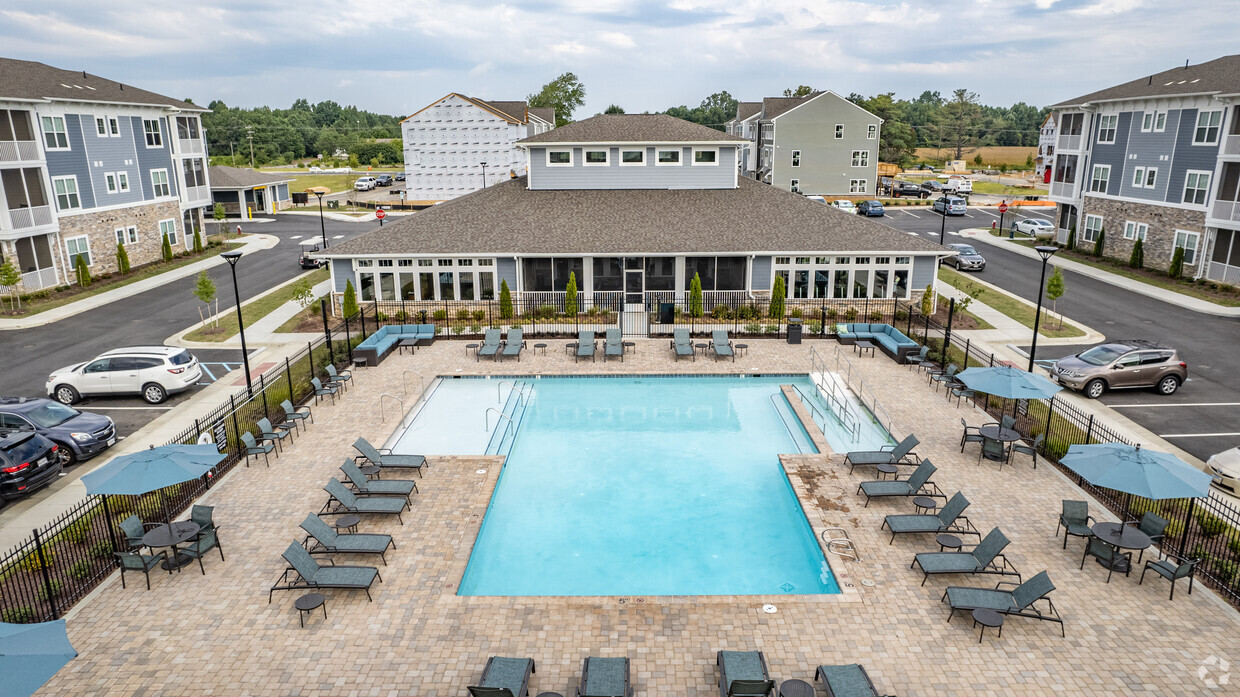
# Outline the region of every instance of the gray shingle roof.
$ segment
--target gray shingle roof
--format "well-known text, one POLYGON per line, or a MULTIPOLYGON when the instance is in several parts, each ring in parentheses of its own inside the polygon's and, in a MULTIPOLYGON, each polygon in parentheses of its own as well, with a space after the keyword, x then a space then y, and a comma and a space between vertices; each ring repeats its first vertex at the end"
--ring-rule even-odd
POLYGON ((495 254, 499 255, 578 254, 634 255, 688 253, 820 252, 913 254, 944 253, 944 248, 930 241, 746 178, 740 178, 738 189, 694 190, 528 190, 525 177, 506 181, 432 207, 333 247, 324 254, 335 257, 374 255, 442 255, 495 254))
POLYGON ((5 58, 0 58, 0 98, 90 101, 105 103, 137 104, 170 107, 186 111, 205 112, 209 110, 202 107, 80 71, 65 70, 37 62, 5 58))
POLYGON ((726 134, 720 131, 664 114, 603 114, 565 125, 550 131, 520 140, 517 144, 560 143, 672 142, 681 143, 734 141, 745 142, 742 138, 726 134))
POLYGON ((1203 93, 1233 94, 1240 93, 1240 55, 1231 55, 1196 65, 1182 66, 1091 93, 1056 104, 1052 108, 1078 106, 1092 102, 1203 93))
POLYGON ((528 113, 539 118, 540 118, 554 126, 555 122, 555 109, 551 107, 528 107, 528 113))
POLYGON ((237 168, 229 166, 209 166, 209 180, 212 188, 247 188, 291 181, 293 177, 261 172, 245 168, 237 168))
POLYGON ((527 102, 523 101, 498 101, 484 100, 476 98, 470 98, 474 101, 489 106, 495 110, 512 117, 517 123, 526 123, 528 120, 526 113, 527 107, 527 102))
POLYGON ((820 92, 816 92, 803 97, 772 97, 764 98, 762 104, 762 120, 770 120, 790 110, 803 103, 807 100, 822 93, 820 92))

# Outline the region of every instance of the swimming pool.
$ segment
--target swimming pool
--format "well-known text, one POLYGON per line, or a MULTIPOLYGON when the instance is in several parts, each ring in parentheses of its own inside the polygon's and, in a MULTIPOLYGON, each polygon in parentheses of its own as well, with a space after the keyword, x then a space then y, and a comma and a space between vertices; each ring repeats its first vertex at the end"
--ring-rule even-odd
MULTIPOLYGON (((779 390, 781 383, 813 388, 806 376, 742 377, 529 377, 518 429, 459 587, 459 595, 722 595, 839 593, 839 588, 776 456, 813 447, 779 390)), ((479 381, 495 390, 496 380, 442 380, 426 407, 451 403, 454 390, 480 395, 479 381)), ((477 420, 484 406, 473 407, 477 420)))

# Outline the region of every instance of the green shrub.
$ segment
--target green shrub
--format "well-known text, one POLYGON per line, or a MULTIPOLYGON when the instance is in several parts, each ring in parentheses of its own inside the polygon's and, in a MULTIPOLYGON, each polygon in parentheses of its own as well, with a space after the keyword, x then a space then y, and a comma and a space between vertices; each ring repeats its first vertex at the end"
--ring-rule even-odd
POLYGON ((116 256, 118 271, 121 275, 127 275, 130 271, 130 262, 124 243, 118 243, 117 247, 116 256))
POLYGON ((782 276, 776 276, 773 286, 771 299, 768 310, 768 316, 774 319, 782 320, 785 312, 785 305, 786 287, 785 282, 782 276))
POLYGON ((779 325, 775 325, 767 324, 763 329, 764 333, 771 334, 777 334, 779 330, 779 325))
POLYGON ((93 280, 83 255, 76 256, 75 271, 79 285, 84 288, 90 286, 93 280))
POLYGON ((30 622, 34 617, 34 612, 31 607, 22 605, 3 610, 0 614, 0 621, 17 624, 30 622))
POLYGON ((444 321, 447 319, 448 313, 446 309, 440 309, 432 311, 432 316, 433 320, 438 321, 444 321))
POLYGON ((472 312, 471 316, 474 321, 479 323, 485 320, 486 316, 486 311, 481 309, 477 309, 472 312))
MULTIPOLYGON (((62 590, 63 584, 60 580, 54 578, 50 580, 50 585, 51 591, 50 596, 54 596, 59 595, 60 591, 62 590)), ((49 600, 48 585, 47 583, 40 583, 39 590, 37 596, 39 600, 45 601, 49 600)))
POLYGON ((699 275, 696 271, 690 285, 689 312, 692 317, 702 317, 704 313, 703 306, 703 300, 701 280, 699 275))
POLYGON ((711 315, 715 320, 726 320, 731 318, 731 312, 728 306, 721 304, 717 304, 712 308, 711 315))
POLYGON ((1208 562, 1212 557, 1202 544, 1198 543, 1193 546, 1193 547, 1189 555, 1189 559, 1199 559, 1203 563, 1208 562))
POLYGON ((1240 537, 1233 537, 1228 540, 1227 546, 1229 550, 1235 555, 1240 556, 1240 537))
POLYGON ((821 321, 816 320, 812 320, 807 325, 809 333, 814 334, 820 334, 823 326, 823 324, 821 321))
POLYGON ((1195 516, 1202 533, 1209 538, 1215 537, 1229 527, 1223 520, 1205 511, 1201 511, 1195 516))
POLYGON ((551 319, 555 317, 557 313, 557 310, 555 306, 550 304, 543 304, 537 308, 535 315, 537 317, 545 319, 551 319))
POLYGON ((904 310, 897 310, 894 314, 894 322, 902 322, 908 320, 909 316, 908 311, 904 310))
POLYGON ((67 527, 59 536, 63 540, 76 544, 80 544, 85 542, 87 535, 91 528, 92 520, 93 516, 84 516, 67 527))
POLYGON ((826 309, 824 320, 829 321, 834 321, 837 317, 838 313, 835 309, 826 309))
POLYGON ((859 313, 857 309, 851 308, 844 312, 844 317, 847 323, 851 323, 855 321, 859 313))
POLYGON ((89 548, 88 552, 91 557, 98 559, 108 558, 112 556, 113 552, 113 546, 111 540, 103 540, 96 543, 89 548))
POLYGON ((349 318, 357 314, 359 310, 356 298, 356 292, 351 280, 347 280, 342 302, 342 312, 345 318, 349 318))
POLYGON ((869 319, 870 322, 881 322, 884 316, 882 312, 878 311, 870 312, 869 319))
POLYGON ((460 308, 456 313, 455 318, 459 321, 466 321, 471 318, 471 314, 469 310, 465 308, 460 308))
POLYGON ((173 254, 167 234, 162 236, 161 251, 162 260, 166 262, 173 260, 173 254))
POLYGON ((500 290, 500 315, 501 319, 511 319, 514 314, 511 293, 507 285, 506 280, 502 280, 500 290))
POLYGON ((1176 279, 1180 278, 1183 274, 1184 256, 1184 248, 1178 246, 1174 251, 1172 260, 1169 267, 1168 274, 1171 278, 1176 279))
POLYGON ((928 284, 923 292, 920 304, 920 309, 923 316, 932 316, 935 309, 933 305, 933 291, 932 286, 928 284))
POLYGON ((792 318, 799 319, 803 318, 803 314, 801 308, 795 308, 788 313, 788 316, 792 318))
POLYGON ((475 323, 470 326, 471 333, 478 334, 482 333, 482 325, 475 323))
POLYGON ((452 325, 452 332, 457 335, 459 335, 463 332, 465 328, 465 324, 458 324, 460 323, 452 325))
POLYGON ((1099 231, 1098 236, 1094 244, 1093 252, 1093 256, 1100 257, 1103 255, 1104 248, 1105 228, 1101 228, 1099 231))
POLYGON ((19 568, 30 572, 40 571, 43 567, 42 560, 45 561, 49 569, 54 562, 55 552, 51 547, 43 547, 43 557, 41 562, 39 554, 37 550, 32 550, 25 555, 18 564, 19 568))
POLYGON ((1160 509, 1159 502, 1135 496, 1130 499, 1128 507, 1132 515, 1139 518, 1147 512, 1153 512, 1158 513, 1160 509))
POLYGON ((744 328, 746 333, 753 334, 757 334, 761 333, 762 329, 762 325, 757 322, 751 322, 746 324, 744 328))
POLYGON ((84 580, 89 574, 91 570, 91 562, 87 560, 80 560, 72 565, 69 570, 68 573, 70 577, 76 580, 84 580))
POLYGON ((1130 268, 1141 269, 1144 265, 1144 258, 1143 241, 1139 238, 1133 246, 1128 264, 1130 268))
POLYGON ((1223 585, 1230 585, 1235 578, 1240 567, 1233 561, 1222 559, 1218 559, 1213 562, 1214 574, 1223 585))
POLYGON ((376 321, 381 323, 386 321, 389 319, 388 315, 378 310, 375 317, 376 321))

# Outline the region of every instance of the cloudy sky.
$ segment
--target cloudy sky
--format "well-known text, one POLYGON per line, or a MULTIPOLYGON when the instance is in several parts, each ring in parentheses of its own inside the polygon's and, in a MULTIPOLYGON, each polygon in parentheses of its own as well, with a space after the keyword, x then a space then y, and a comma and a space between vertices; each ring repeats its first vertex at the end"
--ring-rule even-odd
POLYGON ((452 90, 490 99, 521 99, 564 71, 576 72, 588 90, 582 118, 616 102, 631 112, 695 104, 719 89, 750 101, 802 83, 843 94, 893 92, 903 97, 967 86, 989 104, 1047 104, 1192 61, 1203 62, 1238 50, 1236 0, 950 0, 822 0, 801 3, 779 0, 514 0, 506 3, 477 0, 201 0, 191 3, 0 0, 0 55, 80 69, 202 104, 218 98, 233 106, 288 106, 294 99, 333 100, 382 113, 407 115, 452 90))

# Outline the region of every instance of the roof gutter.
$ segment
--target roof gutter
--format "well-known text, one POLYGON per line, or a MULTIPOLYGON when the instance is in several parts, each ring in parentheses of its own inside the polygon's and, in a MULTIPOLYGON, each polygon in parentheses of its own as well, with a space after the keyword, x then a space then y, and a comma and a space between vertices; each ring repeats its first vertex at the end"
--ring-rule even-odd
POLYGON ((570 141, 566 142, 538 141, 533 142, 517 141, 515 145, 525 148, 550 146, 569 147, 612 146, 622 147, 627 146, 680 146, 684 147, 705 146, 739 146, 749 142, 745 139, 735 139, 737 140, 705 141, 651 141, 647 140, 635 141, 570 141))

